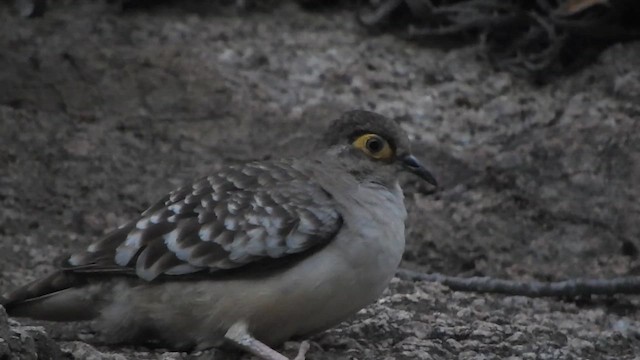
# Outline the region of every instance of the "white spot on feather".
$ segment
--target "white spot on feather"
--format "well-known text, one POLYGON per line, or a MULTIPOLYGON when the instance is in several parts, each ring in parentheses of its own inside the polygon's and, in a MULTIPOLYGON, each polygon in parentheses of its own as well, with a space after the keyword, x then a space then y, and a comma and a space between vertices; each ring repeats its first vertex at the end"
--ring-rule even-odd
POLYGON ((227 208, 230 213, 235 215, 240 207, 239 203, 234 201, 232 201, 227 204, 227 208))
POLYGON ((141 230, 136 230, 129 233, 124 243, 127 246, 139 248, 142 244, 142 237, 143 231, 141 230))
POLYGON ((244 250, 249 254, 251 255, 260 256, 264 256, 265 254, 265 249, 263 241, 259 238, 251 238, 246 246, 244 250))
POLYGON ((261 224, 260 217, 254 213, 250 213, 246 215, 245 216, 246 221, 248 224, 255 225, 259 225, 261 224))
POLYGON ((169 250, 175 254, 177 258, 183 261, 188 261, 191 253, 191 248, 189 247, 185 248, 178 242, 178 238, 176 234, 171 235, 178 230, 174 230, 164 236, 166 246, 169 250))
POLYGON ((136 228, 142 230, 146 229, 149 225, 150 220, 148 219, 150 218, 141 218, 136 224, 136 228))
POLYGON ((156 224, 160 223, 161 219, 162 219, 163 211, 160 211, 152 215, 149 219, 150 222, 154 224, 156 224))
POLYGON ((212 239, 212 230, 211 225, 203 225, 200 229, 198 234, 201 240, 206 241, 211 241, 212 239))
POLYGON ((175 229, 170 232, 164 235, 163 236, 164 241, 168 248, 170 249, 173 247, 177 247, 177 243, 180 232, 179 229, 175 229))
POLYGON ((308 236, 299 232, 293 232, 286 238, 286 243, 289 250, 287 252, 292 253, 298 252, 307 247, 308 236))
POLYGON ((238 222, 237 218, 230 216, 229 216, 224 220, 224 224, 225 228, 231 231, 235 231, 236 230, 238 226, 238 222))
POLYGON ((80 265, 80 261, 81 255, 79 254, 74 254, 69 257, 67 261, 70 265, 75 266, 76 266, 80 265))
POLYGON ((280 217, 275 217, 263 216, 260 220, 260 225, 261 225, 271 234, 273 234, 283 227, 284 223, 284 219, 280 217))
POLYGON ((267 255, 272 258, 277 258, 281 257, 286 254, 287 250, 287 248, 283 246, 268 246, 266 250, 267 250, 267 255))
POLYGON ((181 213, 184 203, 180 202, 178 203, 176 203, 169 206, 168 209, 176 214, 177 214, 181 213))
POLYGON ((116 249, 115 262, 120 266, 127 266, 133 258, 140 248, 138 247, 127 246, 126 244, 122 244, 116 249))
POLYGON ((266 233, 265 229, 261 228, 254 228, 252 229, 247 231, 246 233, 249 238, 254 239, 262 239, 266 234, 266 233))
POLYGON ((298 225, 299 232, 300 231, 306 233, 313 233, 317 230, 315 226, 315 223, 310 219, 310 215, 308 214, 304 213, 300 214, 300 221, 298 225))

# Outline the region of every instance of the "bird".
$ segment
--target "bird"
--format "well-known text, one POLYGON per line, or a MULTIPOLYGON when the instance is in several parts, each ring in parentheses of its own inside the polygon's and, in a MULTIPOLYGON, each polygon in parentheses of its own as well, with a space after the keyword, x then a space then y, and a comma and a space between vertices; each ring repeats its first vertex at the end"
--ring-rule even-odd
MULTIPOLYGON (((49 275, 3 295, 0 301, 10 316, 55 321, 91 320, 102 337, 113 343, 159 343, 165 348, 185 351, 198 351, 227 346, 238 348, 265 360, 287 360, 275 347, 292 338, 304 338, 335 326, 379 298, 399 267, 405 244, 405 221, 407 214, 398 174, 408 172, 437 187, 435 177, 412 155, 408 136, 395 120, 370 111, 352 110, 342 114, 333 121, 310 152, 287 158, 261 160, 229 165, 172 191, 130 221, 110 232, 84 249, 59 259, 56 270, 49 275)), ((303 360, 310 344, 306 341, 301 344, 296 360, 303 360)))

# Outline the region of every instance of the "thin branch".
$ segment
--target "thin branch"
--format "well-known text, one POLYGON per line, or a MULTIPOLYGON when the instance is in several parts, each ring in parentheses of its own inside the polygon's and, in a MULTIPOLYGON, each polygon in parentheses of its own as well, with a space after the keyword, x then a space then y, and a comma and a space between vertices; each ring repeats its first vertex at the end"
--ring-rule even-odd
POLYGON ((371 13, 358 13, 356 17, 357 21, 363 26, 372 27, 377 26, 386 21, 390 18, 392 14, 397 8, 403 4, 404 0, 390 0, 385 2, 371 13))
POLYGON ((519 19, 519 16, 515 15, 496 15, 490 16, 478 17, 464 21, 458 21, 451 25, 442 26, 437 28, 429 27, 419 27, 421 28, 411 27, 408 28, 408 38, 415 38, 432 36, 457 34, 472 30, 476 30, 487 27, 501 27, 510 24, 519 19))
POLYGON ((456 291, 461 291, 487 293, 495 293, 533 297, 571 297, 593 295, 640 294, 640 277, 623 277, 608 279, 574 279, 556 282, 540 282, 536 281, 526 282, 498 279, 487 277, 475 277, 465 278, 448 276, 441 274, 427 274, 405 269, 399 269, 397 273, 398 277, 406 280, 438 282, 456 291))
POLYGON ((563 12, 564 2, 556 0, 528 0, 524 1, 508 0, 391 0, 371 1, 377 10, 367 23, 370 27, 388 25, 404 38, 420 41, 441 39, 447 41, 453 38, 468 39, 469 35, 478 35, 485 43, 488 56, 497 67, 526 72, 537 77, 573 69, 576 64, 587 63, 580 59, 582 54, 596 53, 612 42, 640 39, 640 26, 636 18, 640 7, 638 0, 599 0, 577 1, 581 8, 575 11, 563 12))
POLYGON ((552 66, 553 62, 557 59, 565 43, 565 36, 557 34, 557 32, 554 26, 542 16, 534 12, 530 13, 531 18, 535 20, 546 33, 548 45, 545 49, 536 54, 530 54, 523 64, 527 69, 533 72, 536 71, 542 71, 552 66))

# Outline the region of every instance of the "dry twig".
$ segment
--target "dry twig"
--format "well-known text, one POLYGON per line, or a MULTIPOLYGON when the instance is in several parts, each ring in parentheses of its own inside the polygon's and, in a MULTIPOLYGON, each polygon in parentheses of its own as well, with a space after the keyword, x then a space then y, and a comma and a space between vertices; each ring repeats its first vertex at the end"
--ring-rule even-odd
POLYGON ((397 277, 408 280, 438 282, 454 290, 459 291, 487 293, 497 293, 509 295, 517 295, 531 297, 572 297, 594 295, 640 294, 640 277, 624 277, 608 279, 575 279, 556 282, 523 282, 485 277, 475 277, 465 278, 448 276, 441 274, 427 274, 405 269, 398 269, 397 277))
POLYGON ((438 1, 424 0, 370 0, 376 6, 372 14, 366 17, 360 14, 360 24, 373 29, 394 29, 412 40, 428 40, 432 43, 440 38, 448 44, 452 36, 467 39, 471 36, 476 36, 486 50, 488 57, 497 67, 517 71, 524 70, 541 80, 559 71, 572 70, 586 63, 585 58, 593 59, 595 54, 613 42, 640 39, 640 2, 636 0, 445 0, 438 1))

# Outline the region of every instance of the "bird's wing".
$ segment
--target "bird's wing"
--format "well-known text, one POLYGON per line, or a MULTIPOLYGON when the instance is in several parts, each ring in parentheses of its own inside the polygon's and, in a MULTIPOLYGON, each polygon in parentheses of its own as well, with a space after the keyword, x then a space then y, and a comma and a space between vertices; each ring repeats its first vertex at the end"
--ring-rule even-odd
POLYGON ((227 167, 215 174, 173 191, 147 210, 137 219, 121 227, 88 247, 86 251, 74 254, 63 262, 63 269, 72 272, 135 273, 138 277, 150 281, 162 275, 176 277, 197 273, 220 272, 258 262, 278 262, 292 255, 316 248, 331 241, 342 225, 342 219, 331 196, 307 174, 289 163, 277 162, 261 162, 227 167))

